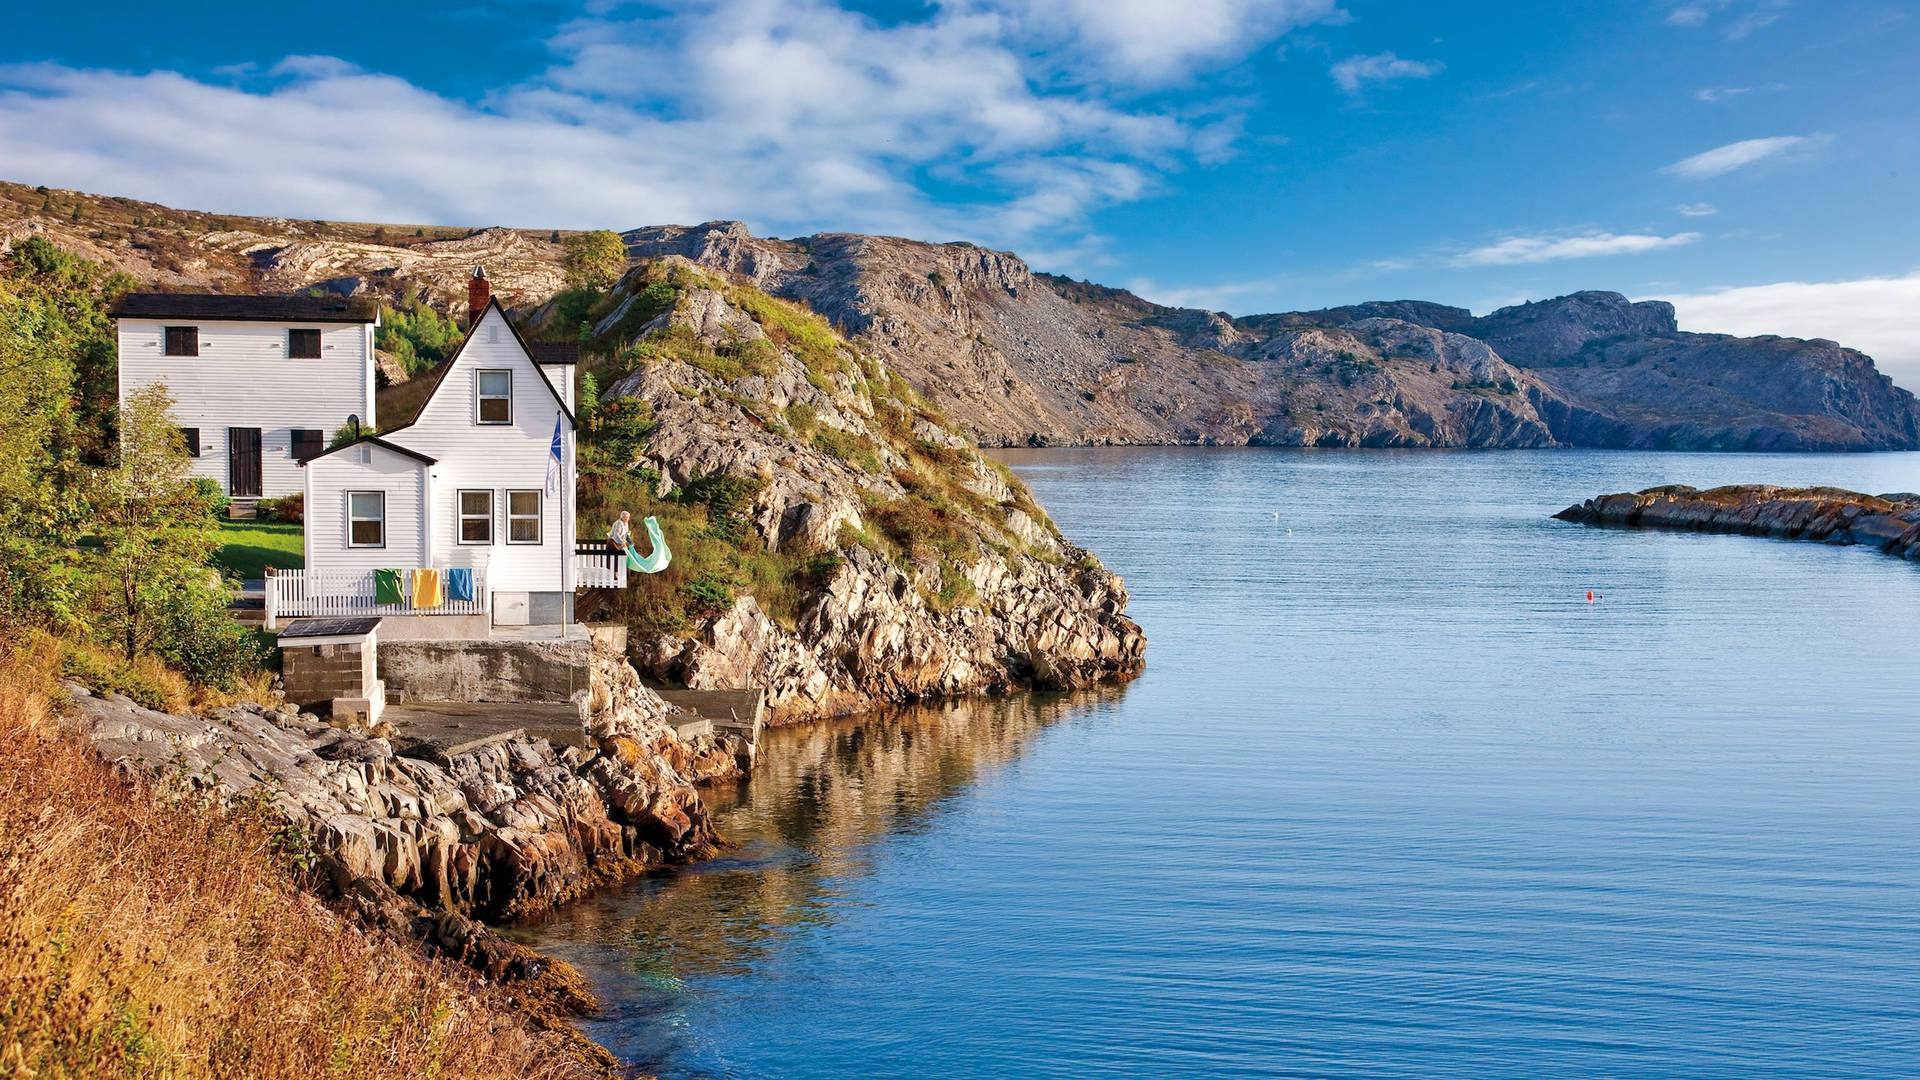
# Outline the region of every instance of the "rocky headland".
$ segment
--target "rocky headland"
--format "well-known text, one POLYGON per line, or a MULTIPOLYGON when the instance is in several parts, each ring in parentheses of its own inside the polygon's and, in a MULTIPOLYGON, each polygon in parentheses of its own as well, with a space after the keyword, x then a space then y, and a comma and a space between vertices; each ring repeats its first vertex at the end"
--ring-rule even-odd
MULTIPOLYGON (((837 715, 912 701, 1019 688, 1070 689, 1131 677, 1142 667, 1146 637, 1125 613, 1128 591, 1091 553, 1067 542, 1018 479, 975 447, 871 351, 839 337, 820 319, 725 274, 670 257, 637 266, 601 305, 591 331, 595 349, 615 358, 603 371, 602 410, 648 417, 643 435, 628 441, 599 439, 599 468, 585 473, 583 504, 626 498, 618 507, 662 516, 675 545, 676 567, 605 600, 631 628, 629 654, 643 674, 695 688, 757 687, 765 691, 772 722, 837 715), (635 475, 651 490, 632 490, 635 475)), ((529 320, 537 332, 558 318, 549 305, 529 320)))
POLYGON ((526 916, 655 867, 709 855, 718 843, 696 784, 737 777, 747 749, 732 739, 708 735, 683 740, 668 720, 675 714, 615 653, 596 649, 593 686, 583 705, 582 745, 556 747, 544 739, 510 738, 449 757, 400 754, 389 739, 334 725, 284 707, 239 704, 202 713, 168 714, 70 682, 63 724, 121 774, 170 798, 202 798, 220 805, 254 805, 280 818, 294 857, 311 862, 315 883, 372 924, 407 933, 497 979, 545 982, 563 1005, 585 1003, 574 980, 556 976, 552 963, 495 935, 484 923, 526 916))
POLYGON ((1555 518, 1590 525, 1742 534, 1812 541, 1837 545, 1867 545, 1904 559, 1920 561, 1920 494, 1902 493, 1874 496, 1834 488, 1737 485, 1701 490, 1679 484, 1597 497, 1556 513, 1555 518))

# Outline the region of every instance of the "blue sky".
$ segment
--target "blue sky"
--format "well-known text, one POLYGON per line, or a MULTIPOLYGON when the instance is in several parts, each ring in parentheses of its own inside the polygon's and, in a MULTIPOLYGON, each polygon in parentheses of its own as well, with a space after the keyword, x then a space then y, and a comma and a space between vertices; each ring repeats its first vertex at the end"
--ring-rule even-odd
POLYGON ((0 176, 229 212, 467 224, 616 227, 737 217, 774 236, 851 229, 1016 249, 1037 267, 1133 288, 1152 299, 1246 313, 1406 296, 1487 308, 1589 287, 1675 298, 1691 328, 1828 336, 1869 349, 1906 384, 1920 383, 1920 215, 1913 206, 1920 161, 1920 9, 1912 0, 1592 0, 1577 4, 1442 3, 1407 0, 968 0, 931 4, 851 0, 712 0, 680 4, 523 2, 486 7, 353 12, 310 5, 175 7, 157 32, 150 5, 24 6, 0 44, 0 176))

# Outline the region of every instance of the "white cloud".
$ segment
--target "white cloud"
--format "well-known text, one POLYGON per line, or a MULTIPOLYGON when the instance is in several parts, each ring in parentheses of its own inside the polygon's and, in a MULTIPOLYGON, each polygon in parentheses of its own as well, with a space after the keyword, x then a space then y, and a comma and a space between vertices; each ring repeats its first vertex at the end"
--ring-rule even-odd
POLYGON ((1671 8, 1666 20, 1671 25, 1693 28, 1706 26, 1719 20, 1722 15, 1730 17, 1721 24, 1724 36, 1735 41, 1782 20, 1794 0, 1681 0, 1671 8))
POLYGON ((1679 214, 1689 217, 1703 217, 1716 215, 1720 212, 1717 207, 1710 203, 1700 202, 1683 204, 1675 208, 1679 214))
POLYGON ((1762 334, 1831 339, 1874 356, 1880 369, 1908 388, 1920 387, 1920 327, 1913 314, 1920 309, 1920 271, 1906 276, 1821 283, 1788 282, 1661 297, 1674 303, 1683 329, 1750 336, 1762 334))
POLYGON ((1081 74, 1106 83, 1155 84, 1185 77, 1199 61, 1240 57, 1291 28, 1315 22, 1339 21, 1343 14, 1334 0, 1159 0, 1059 0, 1036 4, 1021 0, 969 0, 980 9, 999 13, 1046 47, 1069 50, 1076 57, 1081 74))
POLYGON ((1696 91, 1694 96, 1697 100, 1707 103, 1718 103, 1751 93, 1754 89, 1750 87, 1708 87, 1696 91))
POLYGON ((1189 0, 1174 19, 1150 0, 1106 4, 1077 0, 1039 14, 1010 0, 956 0, 888 26, 824 0, 695 0, 672 8, 575 19, 551 36, 552 66, 535 78, 494 88, 475 104, 438 95, 396 76, 357 69, 335 58, 298 56, 236 69, 212 82, 163 71, 140 75, 46 64, 0 66, 0 160, 11 163, 18 179, 232 212, 344 219, 614 227, 737 216, 774 233, 830 228, 978 239, 990 243, 1080 243, 1090 213, 1153 192, 1167 170, 1231 155, 1241 105, 1190 94, 1145 105, 1132 90, 1232 59, 1306 20, 1338 14, 1332 0, 1189 0))
POLYGON ((1693 232, 1664 236, 1648 234, 1618 234, 1601 231, 1590 231, 1576 234, 1514 236, 1463 253, 1450 260, 1453 266, 1462 268, 1530 264, 1593 257, 1638 254, 1691 244, 1701 239, 1701 234, 1693 232))
POLYGON ((1714 178, 1766 160, 1788 154, 1802 155, 1830 141, 1828 136, 1804 136, 1795 135, 1751 139, 1733 143, 1694 155, 1665 167, 1661 171, 1670 175, 1696 180, 1714 178))
POLYGON ((1402 59, 1391 51, 1374 55, 1357 55, 1338 62, 1329 71, 1338 86, 1348 94, 1356 94, 1368 83, 1386 83, 1403 79, 1422 79, 1431 77, 1444 71, 1444 64, 1437 61, 1428 62, 1402 59))

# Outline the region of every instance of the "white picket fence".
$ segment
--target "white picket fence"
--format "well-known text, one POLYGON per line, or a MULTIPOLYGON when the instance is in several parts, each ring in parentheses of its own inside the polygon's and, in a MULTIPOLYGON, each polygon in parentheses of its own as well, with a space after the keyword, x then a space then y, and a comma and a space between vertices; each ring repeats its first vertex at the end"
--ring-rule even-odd
POLYGON ((623 553, 612 551, 601 545, 580 545, 575 552, 576 586, 582 588, 624 588, 627 584, 627 570, 623 553))
MULTIPOLYGON (((411 615, 466 615, 487 614, 490 610, 484 569, 473 569, 474 600, 446 600, 437 607, 417 608, 412 605, 414 570, 402 571, 402 594, 406 601, 400 604, 378 604, 373 572, 327 572, 300 570, 280 570, 265 577, 265 629, 276 630, 280 620, 297 617, 411 615)), ((446 596, 445 570, 442 571, 442 595, 446 596)))

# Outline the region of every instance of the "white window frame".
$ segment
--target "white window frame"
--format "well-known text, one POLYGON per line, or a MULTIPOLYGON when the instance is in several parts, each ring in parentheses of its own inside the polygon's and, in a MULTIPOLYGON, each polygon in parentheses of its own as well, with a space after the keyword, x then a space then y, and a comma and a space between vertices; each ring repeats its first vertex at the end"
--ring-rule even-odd
POLYGON ((507 527, 506 542, 510 544, 535 546, 543 543, 544 525, 544 491, 540 489, 515 489, 506 492, 507 527), (535 500, 535 512, 531 514, 516 514, 513 509, 513 501, 515 495, 532 495, 535 500), (535 534, 533 539, 515 539, 513 528, 515 521, 529 521, 534 522, 535 534))
POLYGON ((347 523, 346 538, 348 547, 360 549, 385 549, 388 532, 386 525, 386 492, 373 490, 347 491, 346 519, 347 523), (380 541, 376 543, 366 543, 356 542, 354 538, 354 525, 364 521, 378 521, 380 529, 380 541), (377 518, 356 515, 354 511, 354 497, 362 495, 376 496, 379 500, 380 510, 377 518))
POLYGON ((494 514, 494 491, 490 489, 458 489, 456 493, 456 542, 461 545, 486 546, 493 544, 494 514), (466 539, 465 526, 469 520, 481 520, 483 515, 487 525, 486 538, 478 540, 466 539), (465 496, 470 494, 486 496, 486 511, 484 515, 468 513, 465 504, 465 496))
POLYGON ((513 407, 512 403, 513 373, 512 369, 480 369, 475 372, 475 423, 481 425, 495 426, 512 424, 513 407), (494 374, 503 375, 507 381, 507 390, 505 394, 482 394, 481 389, 485 377, 494 374), (507 415, 505 419, 491 420, 484 418, 484 404, 492 400, 505 400, 507 408, 507 415))

